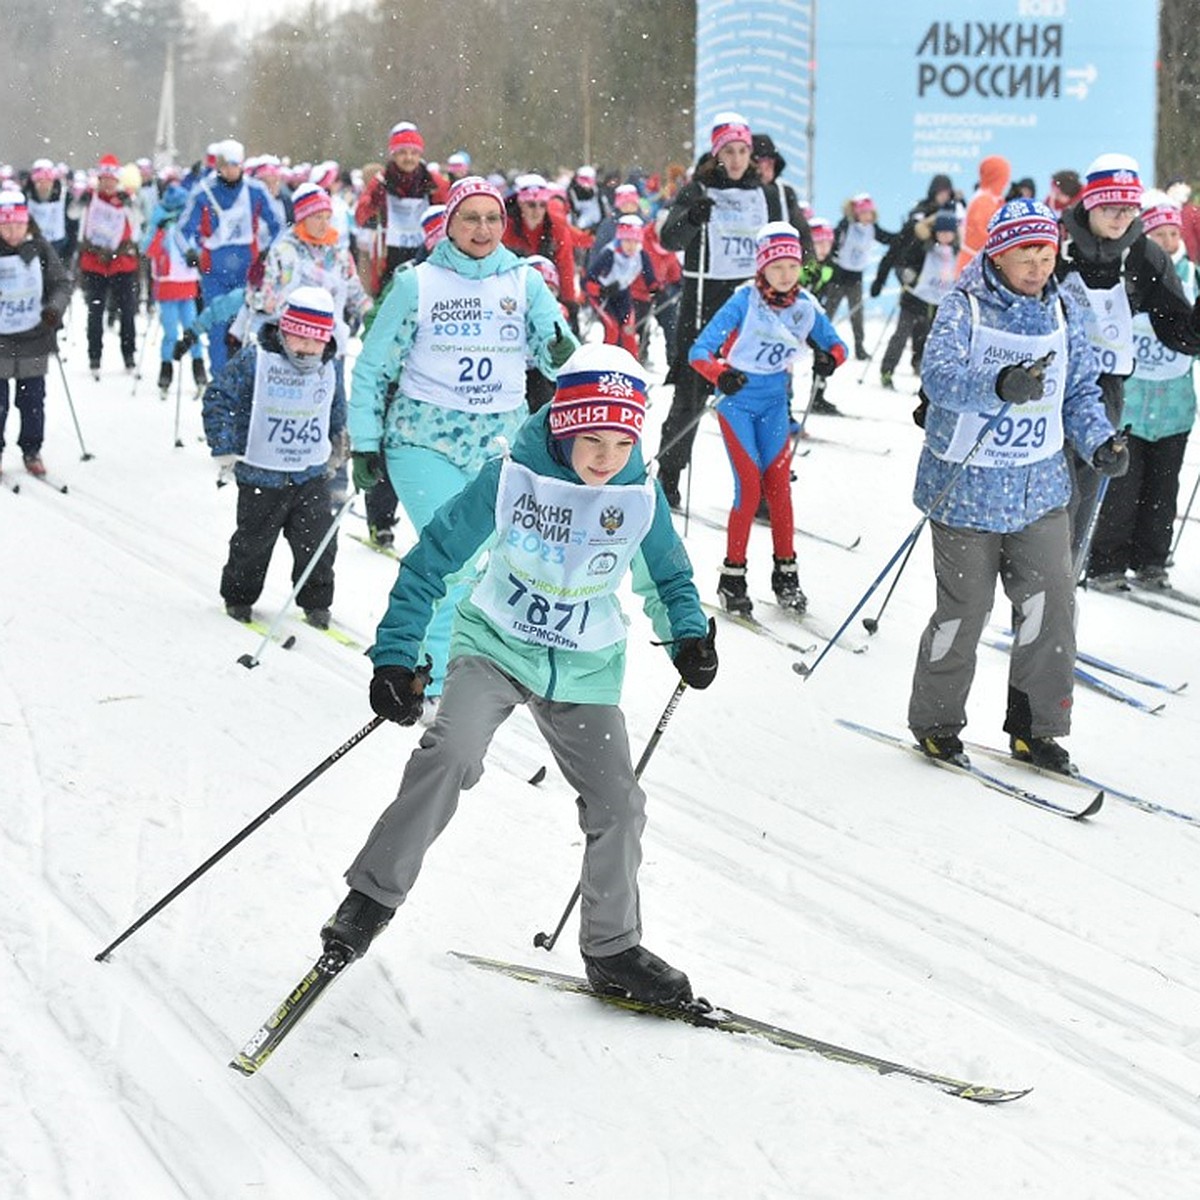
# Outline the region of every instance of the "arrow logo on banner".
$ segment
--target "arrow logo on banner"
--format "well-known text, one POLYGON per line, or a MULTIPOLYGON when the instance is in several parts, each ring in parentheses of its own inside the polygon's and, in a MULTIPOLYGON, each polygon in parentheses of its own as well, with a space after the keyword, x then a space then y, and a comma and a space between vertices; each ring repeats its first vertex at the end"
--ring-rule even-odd
POLYGON ((1078 80, 1063 89, 1065 94, 1073 96, 1082 101, 1087 97, 1091 85, 1095 83, 1098 77, 1098 71, 1094 64, 1088 64, 1085 68, 1075 69, 1068 69, 1065 73, 1068 79, 1078 80))

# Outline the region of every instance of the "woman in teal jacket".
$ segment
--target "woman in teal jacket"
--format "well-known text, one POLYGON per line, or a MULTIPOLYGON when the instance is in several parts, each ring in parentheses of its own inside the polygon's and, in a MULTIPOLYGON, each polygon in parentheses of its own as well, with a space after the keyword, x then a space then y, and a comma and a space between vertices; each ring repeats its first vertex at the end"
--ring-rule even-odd
MULTIPOLYGON (((505 221, 503 196, 480 177, 466 177, 453 186, 446 207, 446 234, 424 263, 398 275, 366 339, 353 374, 348 425, 353 453, 355 485, 365 492, 382 478, 383 467, 416 530, 423 530, 435 512, 458 493, 497 449, 497 438, 512 439, 526 414, 525 379, 527 354, 549 379, 577 345, 541 276, 500 243, 505 221)), ((441 600, 425 633, 425 647, 434 664, 428 696, 441 694, 454 608, 467 590, 464 583, 441 600)))
POLYGON ((716 677, 715 632, 701 610, 686 552, 675 533, 662 489, 649 476, 636 445, 644 416, 646 387, 636 360, 618 347, 592 345, 580 348, 562 368, 555 399, 522 428, 510 457, 490 462, 456 499, 434 515, 403 562, 371 654, 375 667, 370 693, 372 708, 382 717, 410 725, 421 715, 426 671, 420 665, 426 627, 456 574, 490 542, 488 564, 456 618, 448 678, 436 718, 409 761, 398 796, 382 816, 345 876, 352 890, 322 932, 327 951, 348 960, 363 953, 410 891, 428 848, 451 819, 462 790, 479 782, 490 737, 518 703, 527 703, 567 780, 576 789, 585 849, 581 882, 581 949, 592 985, 662 1004, 691 999, 688 977, 642 947, 637 878, 645 800, 632 767, 619 699, 624 666, 625 622, 615 591, 626 569, 685 683, 703 689, 716 677))

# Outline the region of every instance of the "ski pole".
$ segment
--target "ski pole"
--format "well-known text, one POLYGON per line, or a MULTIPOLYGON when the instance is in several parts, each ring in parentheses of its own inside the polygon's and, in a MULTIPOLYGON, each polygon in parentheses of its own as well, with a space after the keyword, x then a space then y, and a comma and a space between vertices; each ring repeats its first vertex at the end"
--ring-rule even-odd
POLYGON ((956 465, 940 492, 921 514, 920 519, 903 541, 878 575, 827 643, 811 666, 800 662, 794 663, 794 668, 805 680, 809 679, 816 669, 887 576, 891 569, 916 540, 927 521, 947 496, 990 433, 1007 416, 1012 403, 1006 402, 986 423, 968 452, 956 465))
POLYGON ((252 669, 259 664, 261 654, 273 638, 286 616, 293 601, 308 579, 326 549, 335 535, 340 523, 348 511, 355 493, 351 492, 340 506, 329 527, 296 581, 291 592, 271 622, 257 649, 253 655, 247 653, 240 656, 237 661, 248 669, 252 669))
POLYGON ((113 941, 95 956, 95 961, 101 962, 108 961, 112 951, 151 919, 271 817, 311 784, 322 774, 384 722, 384 718, 376 716, 268 807, 128 927, 113 941))
POLYGON ((70 412, 81 450, 81 461, 87 461, 93 459, 94 455, 87 451, 83 438, 62 360, 59 354, 55 352, 54 356, 58 364, 70 412))
POLYGON ((140 347, 135 368, 134 379, 131 395, 136 395, 142 376, 142 368, 145 354, 150 341, 150 331, 151 327, 148 319, 146 331, 142 335, 140 347))
POLYGON ((181 402, 183 381, 182 362, 178 365, 179 369, 176 384, 176 398, 174 428, 174 447, 183 448, 184 444, 180 436, 181 414, 181 402))
POLYGON ((858 381, 859 386, 863 384, 874 359, 880 348, 893 320, 898 312, 900 302, 898 298, 888 315, 879 337, 864 366, 858 381))
POLYGON ((1198 476, 1190 496, 1188 503, 1180 520, 1180 527, 1176 534, 1168 555, 1167 565, 1173 564, 1174 558, 1185 527, 1190 517, 1193 505, 1197 496, 1197 492, 1200 488, 1200 476, 1198 476))
POLYGON ((800 441, 804 438, 806 422, 819 397, 823 397, 828 380, 826 376, 819 376, 813 373, 809 399, 801 418, 793 440, 792 459, 794 460, 800 441))
MULTIPOLYGON (((687 686, 686 682, 681 679, 677 685, 660 718, 634 770, 634 780, 639 779, 662 737, 687 686)), ((553 949, 565 925, 581 896, 581 884, 577 882, 571 896, 553 933, 538 932, 533 939, 534 946, 549 951, 553 949)), ((583 803, 582 796, 576 798, 576 805, 583 803)))
POLYGON ((1090 551, 1099 522, 1102 506, 1110 480, 1106 476, 1101 478, 1088 519, 1084 536, 1072 559, 1073 579, 1077 585, 1085 578, 1090 551))
MULTIPOLYGON (((1091 509, 1088 515, 1085 533, 1072 559, 1073 577, 1077 585, 1085 580, 1091 547, 1095 537, 1102 512, 1103 503, 1110 481, 1109 476, 1102 476, 1091 509)), ((1117 438, 1127 440, 1132 427, 1127 424, 1117 438)), ((1076 523, 1081 513, 1077 512, 1076 523)), ((1088 463, 1088 469, 1092 469, 1088 463)))
POLYGON ((878 630, 879 624, 899 581, 918 542, 919 538, 913 538, 902 562, 894 577, 877 615, 873 618, 864 618, 862 624, 869 634, 873 636, 878 630))

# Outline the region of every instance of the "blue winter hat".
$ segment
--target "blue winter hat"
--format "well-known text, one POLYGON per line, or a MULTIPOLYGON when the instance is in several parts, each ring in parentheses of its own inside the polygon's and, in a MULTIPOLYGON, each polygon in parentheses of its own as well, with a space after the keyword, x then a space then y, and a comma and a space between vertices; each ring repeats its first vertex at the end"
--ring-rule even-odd
POLYGON ((934 234, 946 232, 958 233, 959 224, 958 217, 953 210, 941 210, 934 216, 933 229, 934 234))
POLYGON ((166 188, 161 197, 161 205, 170 212, 174 213, 182 210, 186 204, 188 197, 187 191, 180 185, 176 183, 172 183, 166 188))

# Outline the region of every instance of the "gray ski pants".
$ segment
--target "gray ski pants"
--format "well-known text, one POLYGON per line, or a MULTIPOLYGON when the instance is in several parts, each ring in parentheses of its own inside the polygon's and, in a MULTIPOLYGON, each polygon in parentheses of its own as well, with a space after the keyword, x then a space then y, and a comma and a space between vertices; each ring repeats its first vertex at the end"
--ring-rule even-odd
POLYGON ((1016 628, 1010 663, 1008 716, 1004 727, 1011 733, 1038 736, 1060 736, 1069 733, 1075 658, 1075 591, 1069 552, 1069 523, 1065 509, 1057 509, 1017 532, 1004 534, 953 528, 931 521, 938 604, 920 640, 907 719, 914 736, 957 734, 966 724, 966 703, 974 675, 978 643, 993 606, 997 575, 1012 605, 1016 628))
POLYGON ((398 907, 406 898, 421 869, 425 853, 454 816, 462 790, 472 788, 483 775, 483 759, 495 731, 519 704, 527 704, 563 775, 578 794, 578 820, 586 839, 581 881, 581 950, 591 956, 613 955, 641 942, 641 926, 637 874, 640 866, 645 797, 633 773, 623 715, 617 706, 565 703, 541 698, 508 676, 486 657, 462 656, 451 660, 436 720, 409 759, 397 797, 379 819, 345 877, 350 886, 384 904, 398 907))

